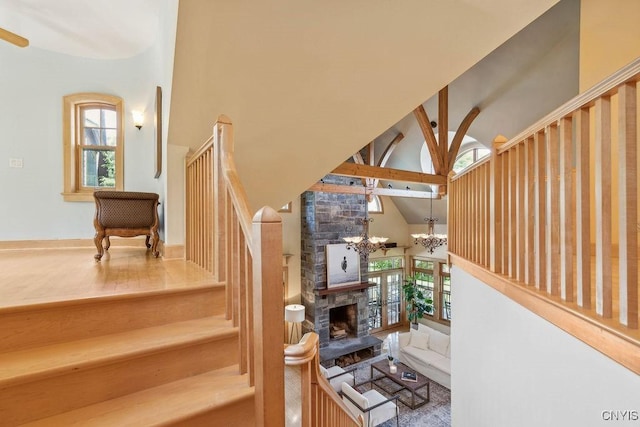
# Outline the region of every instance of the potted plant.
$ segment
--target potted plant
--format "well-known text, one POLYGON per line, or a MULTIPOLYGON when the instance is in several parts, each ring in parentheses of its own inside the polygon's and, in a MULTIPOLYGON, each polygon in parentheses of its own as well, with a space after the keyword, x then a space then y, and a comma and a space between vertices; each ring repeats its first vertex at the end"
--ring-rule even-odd
POLYGON ((433 300, 430 298, 425 296, 421 289, 417 285, 415 276, 408 276, 404 281, 403 288, 403 292, 406 305, 405 306, 408 319, 413 327, 417 328, 418 320, 422 318, 424 314, 433 310, 433 300))

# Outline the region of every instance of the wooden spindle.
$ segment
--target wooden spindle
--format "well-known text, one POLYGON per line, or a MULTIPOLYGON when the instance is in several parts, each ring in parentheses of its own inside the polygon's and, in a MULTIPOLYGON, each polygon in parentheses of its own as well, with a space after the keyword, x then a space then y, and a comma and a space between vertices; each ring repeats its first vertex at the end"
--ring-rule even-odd
POLYGON ((490 202, 490 219, 489 246, 491 247, 489 267, 492 272, 500 274, 503 273, 502 264, 502 182, 501 174, 502 176, 501 163, 497 151, 499 144, 495 142, 491 150, 490 169, 489 177, 490 179, 490 202))
POLYGON ((620 323, 634 329, 638 327, 638 222, 637 193, 638 189, 637 174, 637 110, 636 83, 625 83, 619 88, 618 97, 619 102, 618 115, 618 124, 619 136, 618 140, 619 166, 618 170, 619 188, 619 317, 620 323))
POLYGON ((524 280, 527 285, 533 285, 535 282, 535 249, 534 230, 536 208, 535 204, 535 187, 534 164, 534 149, 533 138, 530 137, 525 140, 525 183, 524 207, 525 213, 525 245, 526 257, 525 278, 524 280))
POLYGON ((544 133, 537 131, 534 135, 534 159, 535 191, 535 210, 536 214, 534 226, 535 248, 535 285, 538 290, 546 290, 546 265, 544 256, 546 245, 545 221, 546 201, 545 170, 545 148, 544 133))
POLYGON ((570 302, 574 301, 574 285, 573 262, 575 227, 575 214, 574 210, 573 176, 572 172, 573 158, 572 121, 570 117, 561 118, 559 129, 560 157, 560 216, 559 220, 560 224, 560 294, 562 299, 570 302))
POLYGON ((576 251, 576 272, 577 304, 585 308, 591 308, 591 229, 590 225, 591 211, 590 201, 591 197, 590 182, 590 145, 589 122, 589 111, 585 109, 580 109, 572 115, 575 122, 576 158, 576 203, 575 207, 576 251))
POLYGON ((612 264, 611 254, 612 250, 611 195, 611 115, 610 99, 607 95, 595 100, 595 154, 598 160, 595 164, 595 246, 596 250, 595 263, 596 312, 607 319, 612 316, 612 264))
POLYGON ((524 281, 525 277, 525 257, 526 253, 525 246, 525 219, 526 215, 525 208, 525 165, 525 150, 524 141, 516 145, 516 207, 517 229, 516 242, 517 260, 516 277, 518 281, 524 281))
POLYGON ((545 257, 546 269, 546 292, 552 295, 559 295, 560 263, 560 238, 559 234, 560 230, 559 217, 559 157, 558 126, 554 124, 547 127, 545 134, 546 160, 546 215, 545 219, 546 243, 545 257))

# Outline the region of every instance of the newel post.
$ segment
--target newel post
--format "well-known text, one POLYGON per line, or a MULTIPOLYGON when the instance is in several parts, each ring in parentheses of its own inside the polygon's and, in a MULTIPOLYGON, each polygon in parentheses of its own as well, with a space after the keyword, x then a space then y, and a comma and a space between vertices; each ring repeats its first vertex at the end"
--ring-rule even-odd
POLYGON ((490 270, 496 273, 503 273, 502 268, 502 229, 503 225, 502 210, 502 170, 499 162, 497 150, 503 143, 494 141, 491 153, 489 168, 490 168, 489 203, 490 222, 489 227, 489 244, 491 249, 489 262, 490 270))
POLYGON ((257 426, 280 427, 285 425, 284 409, 284 349, 282 341, 282 326, 284 319, 284 310, 282 280, 282 221, 276 211, 268 207, 264 207, 255 214, 253 221, 253 314, 255 375, 255 414, 257 426))

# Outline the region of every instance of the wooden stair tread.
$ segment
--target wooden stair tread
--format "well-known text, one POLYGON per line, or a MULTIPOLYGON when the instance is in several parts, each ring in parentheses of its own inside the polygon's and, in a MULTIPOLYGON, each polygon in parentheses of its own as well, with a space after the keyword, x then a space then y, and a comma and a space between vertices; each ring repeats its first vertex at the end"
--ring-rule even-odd
POLYGON ((180 294, 200 291, 206 289, 218 289, 225 290, 226 284, 218 282, 212 280, 204 280, 198 283, 190 283, 182 287, 173 287, 162 289, 157 289, 149 290, 145 289, 135 290, 130 290, 125 293, 108 292, 103 295, 62 299, 56 300, 30 302, 26 302, 9 306, 0 306, 0 315, 5 314, 19 312, 47 309, 60 306, 64 307, 85 304, 90 304, 112 300, 116 301, 149 297, 159 295, 176 294, 180 294))
POLYGON ((233 365, 124 396, 25 424, 23 426, 35 427, 70 426, 96 427, 155 426, 165 426, 217 408, 223 407, 240 400, 254 398, 254 388, 248 386, 248 376, 239 374, 238 365, 233 365))
POLYGON ((151 327, 57 344, 0 354, 0 389, 10 385, 32 381, 53 376, 60 375, 111 363, 128 358, 132 358, 152 352, 188 345, 198 342, 212 341, 237 335, 238 330, 221 315, 151 327))

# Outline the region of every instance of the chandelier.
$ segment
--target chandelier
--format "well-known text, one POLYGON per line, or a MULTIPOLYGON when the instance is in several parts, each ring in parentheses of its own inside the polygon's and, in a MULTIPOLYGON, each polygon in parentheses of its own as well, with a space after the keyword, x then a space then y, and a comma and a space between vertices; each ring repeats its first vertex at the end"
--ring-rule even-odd
POLYGON ((363 226, 363 231, 360 236, 344 237, 343 239, 347 244, 347 249, 352 249, 357 252, 366 259, 368 259, 369 254, 374 252, 379 249, 386 249, 384 244, 389 238, 372 236, 370 238, 368 234, 369 223, 374 219, 366 218, 361 219, 363 226))
POLYGON ((428 232, 427 234, 422 233, 418 234, 410 234, 415 239, 413 243, 423 245, 427 251, 431 254, 433 253, 435 249, 446 244, 447 242, 447 234, 434 234, 434 226, 437 219, 433 217, 432 211, 433 207, 433 197, 430 200, 430 217, 423 219, 427 222, 428 232))

